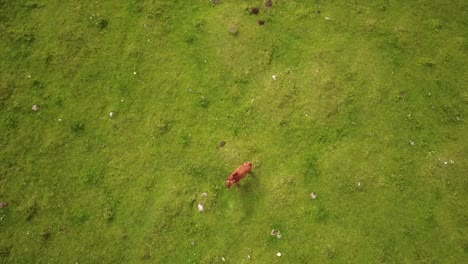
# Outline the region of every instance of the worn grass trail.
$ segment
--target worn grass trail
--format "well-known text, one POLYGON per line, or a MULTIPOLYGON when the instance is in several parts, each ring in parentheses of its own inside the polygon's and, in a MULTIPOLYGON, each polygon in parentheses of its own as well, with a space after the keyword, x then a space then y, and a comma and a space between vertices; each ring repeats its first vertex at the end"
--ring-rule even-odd
POLYGON ((207 1, 92 1, 1 1, 0 8, 0 201, 9 205, 0 209, 0 260, 6 263, 142 263, 233 263, 461 263, 467 254, 467 141, 466 110, 468 101, 467 84, 466 4, 462 1, 421 1, 417 2, 359 1, 350 4, 333 1, 273 1, 273 8, 266 8, 262 1, 223 1, 217 5, 207 1), (244 161, 254 162, 253 173, 243 180, 239 188, 225 189, 225 178, 244 161), (270 235, 271 229, 281 230, 281 240, 270 235), (205 205, 205 212, 197 212, 198 203, 205 205), (260 14, 254 15, 250 9, 258 5, 260 14), (313 190, 318 199, 308 197, 313 190), (39 111, 30 110, 37 103, 39 111))

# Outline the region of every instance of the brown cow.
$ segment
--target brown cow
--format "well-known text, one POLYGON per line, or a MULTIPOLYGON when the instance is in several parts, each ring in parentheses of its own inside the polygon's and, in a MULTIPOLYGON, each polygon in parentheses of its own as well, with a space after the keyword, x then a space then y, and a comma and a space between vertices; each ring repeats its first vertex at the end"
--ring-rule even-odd
POLYGON ((238 185, 239 181, 245 177, 247 176, 247 174, 251 172, 253 164, 251 163, 253 162, 245 162, 236 169, 229 177, 226 181, 226 185, 228 189, 229 188, 234 184, 238 185))

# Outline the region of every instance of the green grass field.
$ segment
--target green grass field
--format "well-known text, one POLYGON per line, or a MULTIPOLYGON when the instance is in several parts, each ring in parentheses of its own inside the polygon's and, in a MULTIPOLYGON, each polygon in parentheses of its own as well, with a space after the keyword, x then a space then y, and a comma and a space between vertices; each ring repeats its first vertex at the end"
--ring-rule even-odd
POLYGON ((468 5, 465 0, 377 1, 274 0, 271 8, 263 1, 219 0, 137 0, 115 1, 4 0, 0 2, 0 226, 0 263, 463 263, 468 257, 468 130, 466 116, 468 101, 468 5), (246 160, 254 163, 253 172, 237 187, 226 189, 225 182, 230 173, 246 160), (273 229, 281 231, 281 239, 270 234, 273 229), (252 7, 259 7, 258 15, 252 14, 252 7), (205 211, 198 212, 198 204, 204 204, 205 211))

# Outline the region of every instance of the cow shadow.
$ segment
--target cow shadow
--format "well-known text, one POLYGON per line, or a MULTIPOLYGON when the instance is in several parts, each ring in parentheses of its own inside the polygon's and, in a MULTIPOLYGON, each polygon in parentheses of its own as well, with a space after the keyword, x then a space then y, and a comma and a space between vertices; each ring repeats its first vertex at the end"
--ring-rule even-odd
POLYGON ((237 188, 240 193, 240 198, 241 202, 246 214, 246 217, 249 217, 255 213, 263 197, 263 189, 261 183, 256 176, 255 173, 250 173, 243 181, 242 180, 237 188))

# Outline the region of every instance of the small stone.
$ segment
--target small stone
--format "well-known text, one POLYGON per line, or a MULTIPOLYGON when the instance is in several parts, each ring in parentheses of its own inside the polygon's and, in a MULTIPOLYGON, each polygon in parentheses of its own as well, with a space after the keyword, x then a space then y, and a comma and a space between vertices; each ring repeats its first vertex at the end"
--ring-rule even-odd
POLYGON ((135 72, 134 72, 133 71, 134 75, 138 74, 135 72))
POLYGON ((192 246, 195 246, 195 241, 192 240, 191 243, 192 246))
POLYGON ((201 195, 202 197, 206 197, 207 195, 206 191, 205 193, 204 191, 201 195))
POLYGON ((330 18, 329 17, 325 17, 325 20, 330 20, 330 18))
POLYGON ((225 258, 223 257, 221 257, 222 261, 225 262, 225 258))
POLYGON ((238 33, 238 28, 237 26, 234 26, 230 27, 229 31, 231 35, 237 35, 238 33))
POLYGON ((276 75, 272 75, 272 79, 275 80, 276 80, 277 75, 276 77, 276 75))
POLYGON ((109 115, 109 117, 112 117, 110 118, 114 117, 115 113, 114 112, 110 112, 109 115))
POLYGON ((415 142, 411 140, 410 139, 409 144, 412 146, 416 145, 415 144, 415 142))
POLYGON ((317 195, 313 192, 312 191, 310 195, 311 199, 316 199, 317 197, 317 195))
POLYGON ((278 252, 276 255, 279 257, 283 256, 282 255, 282 253, 278 252))
POLYGON ((360 181, 359 183, 358 181, 357 186, 360 187, 361 185, 360 181))
POLYGON ((198 203, 198 210, 199 212, 203 212, 205 209, 204 205, 200 203, 199 205, 198 203))
POLYGON ((40 107, 39 106, 35 104, 36 105, 33 105, 31 109, 34 111, 38 111, 40 107))
POLYGON ((226 143, 224 140, 222 141, 221 141, 219 145, 220 147, 224 147, 226 143))
POLYGON ((279 239, 283 238, 282 237, 282 236, 278 231, 278 234, 275 236, 279 239))
POLYGON ((273 229, 272 228, 271 234, 270 232, 271 236, 273 236, 277 235, 278 231, 273 229))

